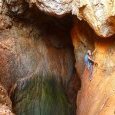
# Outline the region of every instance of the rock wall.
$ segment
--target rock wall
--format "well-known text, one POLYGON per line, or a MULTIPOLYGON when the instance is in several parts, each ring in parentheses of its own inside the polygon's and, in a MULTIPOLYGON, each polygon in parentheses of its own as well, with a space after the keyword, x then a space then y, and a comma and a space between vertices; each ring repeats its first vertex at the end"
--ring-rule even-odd
POLYGON ((80 20, 85 20, 93 29, 96 33, 97 34, 102 37, 107 37, 112 36, 115 32, 115 27, 114 29, 115 21, 114 23, 115 9, 115 1, 113 0, 77 0, 5 0, 9 10, 14 13, 20 15, 18 14, 25 13, 29 7, 35 7, 35 6, 41 10, 46 12, 51 15, 55 15, 56 16, 61 17, 66 14, 69 13, 76 15, 80 20))
POLYGON ((115 33, 114 28, 114 24, 113 26, 114 21, 111 20, 110 17, 114 17, 115 13, 115 1, 113 0, 114 1, 108 0, 84 0, 80 2, 80 6, 79 11, 80 14, 82 19, 83 19, 93 28, 97 35, 101 36, 102 37, 108 37, 114 34, 115 33))
POLYGON ((28 13, 22 16, 16 15, 10 12, 9 16, 3 13, 1 15, 0 46, 0 54, 1 52, 0 59, 0 82, 7 91, 10 97, 11 94, 13 105, 13 111, 18 115, 28 114, 29 115, 33 114, 36 115, 40 114, 41 115, 53 115, 54 113, 62 115, 67 115, 74 114, 76 105, 75 106, 76 92, 79 87, 78 82, 75 82, 73 87, 72 80, 77 79, 74 65, 75 61, 72 43, 70 37, 71 20, 71 16, 67 16, 61 19, 49 16, 35 9, 30 9, 28 13))
MULTIPOLYGON (((65 1, 55 0, 0 0, 0 66, 0 81, 1 85, 6 93, 4 94, 8 97, 8 101, 12 102, 8 96, 12 96, 13 109, 16 114, 34 114, 47 115, 45 114, 53 115, 54 113, 62 115, 72 115, 75 113, 75 109, 77 107, 76 114, 81 115, 93 115, 97 114, 102 115, 114 114, 114 80, 115 72, 114 74, 115 63, 114 56, 115 46, 114 48, 115 42, 114 37, 109 37, 115 34, 115 22, 114 18, 115 12, 114 5, 115 7, 115 2, 110 0, 94 0, 69 0, 65 1), (89 73, 84 67, 83 58, 87 50, 88 49, 95 50, 94 59, 98 62, 98 66, 95 66, 93 72, 93 77, 92 81, 89 81, 89 73), (81 89, 77 96, 77 92, 80 86, 79 78, 81 81, 81 89), (70 35, 72 20, 73 20, 73 25, 71 36, 70 35), (75 15, 74 20, 71 15, 71 14, 75 15), (104 37, 109 39, 104 39, 100 37, 104 37), (78 102, 75 105, 75 100, 78 102), (35 95, 31 95, 35 93, 36 91, 35 95), (89 28, 88 23, 90 26, 89 28)), ((4 104, 1 108, 6 109, 11 113, 11 102, 9 107, 4 104)))
POLYGON ((110 38, 107 40, 102 39, 97 36, 89 27, 86 23, 82 23, 75 19, 74 28, 73 26, 72 35, 74 47, 74 51, 76 56, 76 70, 78 71, 81 81, 81 88, 77 96, 77 115, 113 115, 115 112, 115 108, 114 103, 115 93, 114 91, 115 87, 114 83, 115 77, 114 79, 115 73, 115 58, 114 60, 115 52, 115 42, 114 37, 110 38), (92 51, 95 49, 94 57, 93 58, 98 62, 98 66, 94 66, 93 73, 93 77, 91 81, 89 79, 89 71, 85 69, 83 61, 84 57, 85 54, 87 49, 91 49, 92 51))
POLYGON ((108 37, 114 35, 115 31, 114 25, 115 25, 114 19, 115 13, 115 1, 107 0, 94 0, 96 1, 90 0, 65 0, 45 0, 4 0, 0 2, 0 12, 7 12, 8 10, 16 15, 18 15, 23 14, 27 12, 29 8, 36 7, 41 10, 46 12, 47 13, 51 15, 55 15, 56 16, 61 17, 68 13, 74 14, 75 15, 81 20, 85 20, 93 29, 96 33, 97 34, 102 37, 108 37), (5 6, 2 4, 4 4, 8 7, 3 7, 5 6))
POLYGON ((30 3, 36 4, 36 6, 42 10, 51 14, 64 15, 66 13, 70 12, 75 15, 81 20, 83 19, 84 20, 88 22, 88 23, 94 30, 99 36, 104 37, 108 37, 114 34, 115 32, 114 25, 113 27, 114 21, 110 18, 115 16, 115 1, 107 0, 75 0, 57 0, 30 0, 29 3, 32 4, 30 3))
POLYGON ((5 88, 0 84, 0 114, 3 115, 15 115, 11 112, 12 110, 12 103, 10 99, 6 90, 7 89, 3 89, 5 88))

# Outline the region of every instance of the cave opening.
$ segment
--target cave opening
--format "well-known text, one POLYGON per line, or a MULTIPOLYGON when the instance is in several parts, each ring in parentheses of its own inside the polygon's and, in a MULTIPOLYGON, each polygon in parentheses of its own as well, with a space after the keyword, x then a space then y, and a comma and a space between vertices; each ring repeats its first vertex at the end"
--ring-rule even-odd
MULTIPOLYGON (((16 15, 10 14, 13 20, 13 26, 17 28, 19 33, 22 33, 20 34, 21 38, 22 36, 26 37, 25 41, 29 40, 33 41, 35 46, 31 46, 30 44, 30 48, 36 47, 35 48, 36 52, 40 52, 38 48, 40 44, 40 42, 44 44, 48 53, 47 55, 51 55, 49 57, 45 56, 46 57, 43 56, 44 60, 46 58, 51 58, 51 62, 47 62, 47 63, 51 63, 50 66, 52 63, 57 64, 53 66, 55 67, 51 67, 50 73, 52 73, 57 76, 61 76, 61 77, 59 81, 61 81, 61 86, 62 86, 64 90, 63 91, 68 101, 72 108, 71 109, 68 113, 60 113, 60 115, 75 115, 76 113, 76 105, 77 93, 80 88, 80 80, 76 71, 75 64, 76 62, 74 53, 74 49, 71 36, 71 31, 73 24, 73 16, 70 14, 66 14, 66 15, 62 17, 58 17, 52 16, 38 10, 38 8, 34 7, 30 9, 25 13, 21 15, 16 15), (56 58, 58 57, 58 59, 53 59, 56 58), (58 65, 57 65, 59 62, 59 68, 58 65), (23 31, 24 29, 25 33, 23 31), (56 55, 58 55, 57 56, 53 56, 56 55)), ((14 91, 12 98, 13 106, 14 113, 19 114, 23 114, 21 113, 23 110, 18 111, 18 104, 16 104, 21 102, 19 101, 19 100, 23 100, 21 96, 21 99, 17 100, 15 100, 14 95, 18 94, 16 90, 16 92, 14 91)), ((21 78, 25 78, 23 76, 28 76, 23 72, 25 74, 23 74, 21 78)), ((40 64, 37 62, 34 62, 39 64, 37 65, 36 63, 36 68, 40 64)), ((27 110, 25 110, 25 113, 26 114, 31 114, 28 112, 26 113, 27 110)), ((50 114, 51 115, 52 113, 53 112, 49 112, 50 114)), ((46 70, 47 72, 47 68, 46 66, 46 70)), ((43 69, 42 72, 43 73, 44 73, 43 69)), ((16 43, 18 43, 17 40, 16 43)), ((15 89, 18 90, 18 88, 15 89)), ((19 95, 21 95, 20 92, 19 95)), ((35 113, 34 113, 35 115, 37 114, 35 113)), ((24 70, 27 71, 29 70, 24 70)), ((40 70, 35 70, 38 71, 40 70)))
MULTIPOLYGON (((4 113, 13 112, 18 115, 71 115, 106 114, 113 112, 114 110, 113 106, 115 105, 113 102, 114 98, 114 93, 115 85, 114 87, 115 77, 114 69, 115 59, 114 61, 115 53, 115 43, 114 36, 110 38, 105 39, 100 37, 95 34, 94 30, 99 31, 99 35, 104 33, 108 31, 108 22, 110 23, 110 27, 113 32, 103 37, 106 37, 113 34, 114 28, 114 20, 106 21, 105 16, 95 20, 95 12, 90 11, 89 5, 85 6, 84 11, 80 11, 80 16, 89 23, 93 24, 94 20, 95 26, 93 31, 85 21, 79 21, 75 15, 75 17, 70 14, 68 14, 61 16, 55 16, 57 15, 52 13, 55 12, 55 9, 50 9, 53 11, 48 14, 43 12, 38 9, 37 1, 29 0, 3 0, 0 4, 0 60, 0 91, 1 89, 0 97, 1 101, 0 108, 0 113, 2 109, 4 113), (88 49, 95 50, 96 48, 96 52, 93 58, 98 61, 99 65, 100 66, 94 67, 94 75, 91 82, 89 81, 87 73, 85 73, 84 64, 83 58, 88 49), (97 21, 101 22, 101 18, 106 22, 99 26, 97 21), (92 17, 90 21, 86 20, 90 18, 90 12, 92 17), (11 94, 11 100, 9 99, 11 94), (84 75, 82 78, 82 73, 84 75), (32 4, 29 2, 32 1, 32 4)), ((46 12, 48 7, 41 3, 39 3, 45 9, 42 9, 46 12)), ((65 2, 62 6, 65 10, 67 5, 72 6, 65 2)), ((64 9, 60 7, 60 12, 64 9)), ((67 9, 67 13, 69 11, 72 9, 67 9)), ((102 14, 107 11, 103 10, 102 14)), ((78 8, 78 10, 82 10, 82 8, 78 8)), ((94 11, 98 11, 97 7, 94 11)), ((56 5, 58 11, 58 5, 56 5)), ((99 9, 102 10, 101 6, 99 9)), ((59 6, 63 3, 61 2, 59 6)), ((75 9, 78 7, 76 5, 75 9)), ((52 5, 52 3, 48 3, 52 5)), ((72 7, 73 10, 73 4, 72 7)))

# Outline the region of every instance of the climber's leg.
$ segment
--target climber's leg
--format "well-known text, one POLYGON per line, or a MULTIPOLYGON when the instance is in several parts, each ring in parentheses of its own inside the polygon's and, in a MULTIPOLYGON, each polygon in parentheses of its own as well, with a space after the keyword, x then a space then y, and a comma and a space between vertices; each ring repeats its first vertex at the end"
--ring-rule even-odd
POLYGON ((93 65, 91 65, 89 69, 89 80, 91 81, 93 77, 93 65))
POLYGON ((84 76, 85 77, 87 77, 89 73, 89 70, 87 65, 85 65, 84 76))

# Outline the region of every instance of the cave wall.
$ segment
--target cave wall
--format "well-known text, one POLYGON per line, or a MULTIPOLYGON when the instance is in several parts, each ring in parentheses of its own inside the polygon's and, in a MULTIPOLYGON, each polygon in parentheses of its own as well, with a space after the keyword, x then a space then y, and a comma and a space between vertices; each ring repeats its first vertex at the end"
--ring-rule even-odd
MULTIPOLYGON (((17 114, 50 114, 50 115, 54 113, 54 111, 58 114, 63 115, 74 114, 75 112, 73 109, 77 108, 76 114, 81 115, 93 115, 98 114, 102 115, 109 114, 114 114, 114 75, 115 77, 114 69, 115 59, 114 61, 115 50, 114 46, 115 42, 113 37, 105 39, 100 37, 108 37, 113 35, 115 31, 114 24, 115 26, 114 15, 114 8, 115 2, 110 0, 105 1, 103 0, 99 1, 83 0, 85 1, 71 0, 64 1, 50 0, 42 1, 36 0, 4 0, 0 2, 0 65, 0 81, 1 85, 6 92, 6 96, 11 96, 13 104, 13 111, 17 114), (87 50, 87 49, 96 50, 94 55, 94 59, 98 62, 98 66, 95 66, 92 81, 89 81, 88 76, 88 71, 84 71, 84 67, 83 58, 87 50), (70 13, 77 15, 78 19, 74 16, 73 23, 73 27, 71 31, 71 18, 67 16, 63 17, 65 14, 70 13), (79 92, 77 96, 77 91, 80 87, 80 83, 79 78, 81 81, 81 88, 79 92), (46 12, 49 16, 38 10, 39 9, 46 12), (90 27, 85 23, 87 22, 90 26, 90 27), (72 44, 75 48, 73 50, 72 44), (35 95, 32 95, 35 91, 35 95), (80 20, 85 20, 86 22, 80 20), (70 30, 71 32, 71 37, 70 34, 70 30), (54 96, 56 99, 55 101, 54 96)), ((7 107, 8 110, 11 111, 11 103, 7 107)), ((7 99, 11 102, 10 98, 7 99)))
POLYGON ((106 40, 101 38, 96 35, 93 31, 86 23, 82 22, 79 22, 75 17, 74 21, 75 20, 73 28, 71 33, 73 41, 74 46, 74 50, 76 57, 76 70, 78 71, 80 79, 81 79, 81 88, 78 93, 76 102, 77 104, 77 115, 113 115, 115 111, 114 101, 115 95, 114 89, 115 87, 114 83, 115 77, 114 79, 115 73, 115 58, 114 60, 115 54, 115 43, 114 36, 106 40), (89 74, 88 70, 86 70, 83 62, 84 60, 84 56, 87 51, 87 49, 89 49, 93 51, 95 50, 95 52, 93 56, 94 60, 96 60, 98 64, 98 66, 94 66, 93 75, 93 77, 91 81, 89 79, 89 74))
POLYGON ((12 112, 12 103, 9 96, 8 95, 7 91, 2 85, 1 83, 0 86, 0 114, 3 115, 3 114, 6 115, 14 115, 12 112))
MULTIPOLYGON (((35 6, 42 11, 46 12, 47 14, 52 15, 59 17, 61 17, 67 14, 68 13, 72 13, 70 14, 76 15, 76 16, 79 20, 83 20, 86 21, 95 32, 98 35, 105 38, 108 37, 109 37, 115 34, 115 23, 114 19, 115 15, 115 1, 113 0, 3 0, 8 7, 8 11, 9 10, 15 14, 19 14, 18 15, 22 14, 26 12, 28 8, 35 7, 35 6)), ((1 2, 0 6, 2 6, 3 2, 1 2)))
POLYGON ((0 60, 1 65, 0 68, 0 82, 8 92, 8 94, 11 98, 13 106, 13 112, 20 115, 26 114, 31 115, 31 114, 38 115, 38 114, 43 115, 52 115, 55 113, 58 115, 67 115, 74 114, 76 105, 75 102, 78 87, 79 89, 79 83, 72 81, 77 79, 75 67, 74 68, 75 61, 72 43, 70 37, 71 19, 70 15, 61 19, 56 18, 51 16, 49 16, 38 10, 34 9, 30 9, 26 15, 17 16, 10 12, 9 16, 5 14, 1 14, 1 19, 0 42, 0 53, 1 51, 0 60))

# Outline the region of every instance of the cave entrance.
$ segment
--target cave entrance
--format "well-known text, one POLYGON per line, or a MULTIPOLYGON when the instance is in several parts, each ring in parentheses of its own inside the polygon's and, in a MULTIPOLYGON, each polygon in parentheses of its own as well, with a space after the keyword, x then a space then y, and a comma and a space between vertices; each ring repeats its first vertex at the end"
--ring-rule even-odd
MULTIPOLYGON (((73 22, 73 18, 74 17, 69 14, 66 15, 62 17, 57 17, 49 15, 46 14, 42 12, 35 8, 32 8, 23 15, 19 16, 13 16, 14 24, 18 30, 19 35, 21 35, 20 39, 16 41, 16 42, 18 46, 21 41, 21 49, 24 53, 20 54, 21 58, 20 59, 22 64, 19 64, 24 67, 22 74, 21 72, 22 78, 27 77, 29 77, 25 74, 28 73, 28 74, 33 72, 31 68, 31 62, 35 61, 36 65, 37 76, 39 76, 39 71, 44 74, 48 73, 48 72, 54 76, 56 76, 55 78, 60 85, 55 86, 56 82, 54 85, 51 81, 50 83, 51 91, 54 86, 56 91, 58 88, 60 93, 62 93, 59 98, 56 97, 60 104, 59 107, 62 106, 61 111, 65 113, 60 113, 60 115, 75 115, 76 113, 76 100, 77 92, 80 87, 80 81, 78 78, 77 73, 75 67, 75 61, 74 50, 71 37, 71 30, 73 22), (70 111, 66 110, 67 108, 64 108, 67 106, 68 107, 68 102, 71 106, 71 107, 70 111), (22 58, 25 54, 27 58, 28 57, 27 61, 22 58), (61 92, 57 86, 61 87, 61 92), (25 53, 29 51, 29 54, 25 53), (63 107, 64 103, 66 106, 63 107), (65 98, 67 98, 67 103, 65 98), (28 55, 32 55, 31 57, 28 55), (29 69, 28 71, 28 67, 29 65, 29 69), (62 99, 64 100, 60 100, 60 98, 62 99), (58 76, 59 78, 56 77, 58 76), (52 83, 53 85, 51 86, 52 83)), ((38 89, 31 83, 30 87, 27 90, 30 90, 30 93, 31 94, 24 94, 25 90, 20 91, 17 84, 17 87, 12 97, 13 107, 15 113, 18 114, 22 114, 23 110, 28 115, 33 111, 30 110, 33 105, 28 105, 25 101, 24 103, 23 95, 32 98, 30 95, 34 93, 30 89, 31 89, 35 88, 35 92, 38 92, 38 89), (24 106, 22 105, 19 111, 18 106, 22 104, 24 104, 24 106), (21 95, 22 96, 20 100, 22 101, 18 101, 20 97, 17 97, 21 95), (26 103, 28 107, 24 110, 26 103)), ((54 108, 50 108, 50 104, 47 109, 50 115, 51 115, 55 114, 49 109, 53 109, 54 108)), ((42 115, 41 108, 43 109, 41 105, 39 105, 41 107, 39 108, 34 107, 36 111, 41 111, 40 115, 42 115)), ((28 84, 29 80, 25 78, 24 83, 28 84)), ((53 104, 54 103, 55 103, 54 107, 57 106, 54 100, 53 104)), ((56 93, 54 90, 55 94, 52 96, 56 96, 57 91, 56 93)), ((34 105, 37 104, 31 100, 34 105)), ((40 82, 38 80, 37 87, 40 82)), ((42 103, 42 100, 40 100, 40 104, 42 103)), ((19 84, 24 84, 20 82, 19 82, 19 84)), ((24 87, 28 87, 25 84, 24 87)), ((44 111, 47 112, 46 108, 44 111)), ((17 51, 19 50, 18 48, 17 51)))

